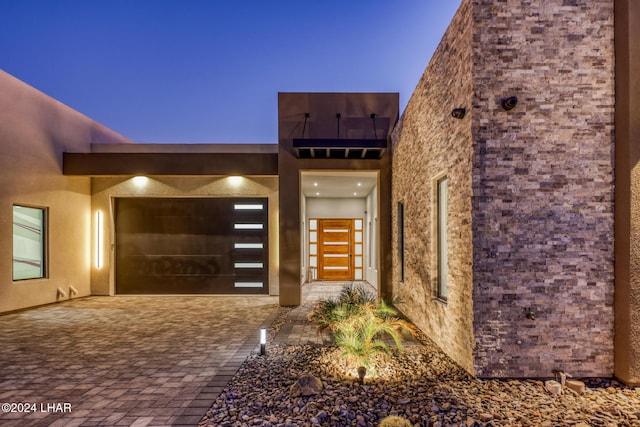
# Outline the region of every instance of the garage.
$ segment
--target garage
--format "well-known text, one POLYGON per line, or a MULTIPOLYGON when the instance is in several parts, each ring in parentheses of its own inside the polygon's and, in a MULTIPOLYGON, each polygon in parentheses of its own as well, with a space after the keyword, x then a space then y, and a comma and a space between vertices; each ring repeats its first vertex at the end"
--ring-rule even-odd
POLYGON ((268 294, 268 198, 116 198, 114 202, 115 233, 115 286, 117 294, 268 294))

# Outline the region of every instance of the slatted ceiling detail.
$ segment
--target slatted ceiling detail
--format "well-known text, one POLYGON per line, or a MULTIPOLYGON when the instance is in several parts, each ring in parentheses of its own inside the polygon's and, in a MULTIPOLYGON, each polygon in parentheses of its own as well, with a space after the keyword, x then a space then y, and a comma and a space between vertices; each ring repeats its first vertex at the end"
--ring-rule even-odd
POLYGON ((293 139, 293 147, 298 158, 333 159, 381 159, 387 148, 387 139, 293 139))

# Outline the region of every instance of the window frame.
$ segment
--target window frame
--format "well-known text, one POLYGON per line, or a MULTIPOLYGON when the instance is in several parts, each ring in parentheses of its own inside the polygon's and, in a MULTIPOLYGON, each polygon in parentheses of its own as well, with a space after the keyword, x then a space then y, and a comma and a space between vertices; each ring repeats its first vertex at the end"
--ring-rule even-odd
POLYGON ((12 282, 22 282, 32 280, 49 279, 49 208, 47 207, 18 203, 12 203, 12 282), (15 227, 20 225, 15 222, 16 209, 25 209, 38 210, 41 212, 40 247, 40 260, 41 262, 39 275, 26 277, 16 277, 16 238, 15 227))
POLYGON ((398 255, 400 266, 400 278, 399 282, 404 284, 405 278, 406 269, 405 262, 405 213, 404 215, 405 208, 403 200, 402 201, 397 202, 397 235, 398 255))
POLYGON ((447 302, 449 294, 448 289, 448 259, 449 255, 448 246, 448 240, 449 236, 448 229, 448 224, 449 214, 448 203, 449 183, 448 176, 445 172, 434 179, 434 186, 435 200, 434 207, 435 219, 434 223, 435 261, 435 297, 438 301, 447 302), (444 209, 445 215, 441 214, 444 209), (444 193, 442 187, 444 183, 444 193))

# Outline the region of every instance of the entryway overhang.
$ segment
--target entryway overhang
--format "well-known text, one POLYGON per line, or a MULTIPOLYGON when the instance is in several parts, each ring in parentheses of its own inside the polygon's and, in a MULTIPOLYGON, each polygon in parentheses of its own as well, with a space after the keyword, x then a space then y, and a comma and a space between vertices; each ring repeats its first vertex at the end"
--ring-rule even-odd
POLYGON ((298 158, 305 159, 309 159, 313 158, 322 159, 381 159, 387 147, 387 139, 307 139, 297 138, 293 140, 293 147, 298 158))

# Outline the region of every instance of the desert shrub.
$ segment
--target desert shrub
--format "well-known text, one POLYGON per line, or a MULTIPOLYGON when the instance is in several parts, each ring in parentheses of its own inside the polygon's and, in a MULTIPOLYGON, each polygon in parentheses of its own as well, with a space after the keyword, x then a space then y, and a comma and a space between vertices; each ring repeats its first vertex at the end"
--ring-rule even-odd
POLYGON ((336 300, 323 300, 317 303, 309 314, 309 319, 317 323, 320 330, 328 329, 332 332, 335 343, 342 351, 342 355, 354 367, 363 366, 369 369, 372 365, 372 358, 376 355, 382 353, 389 354, 393 352, 394 348, 388 344, 390 340, 396 351, 402 351, 403 334, 410 334, 414 332, 413 326, 408 322, 400 318, 396 309, 383 300, 379 301, 365 290, 357 286, 352 285, 344 289, 336 300))

